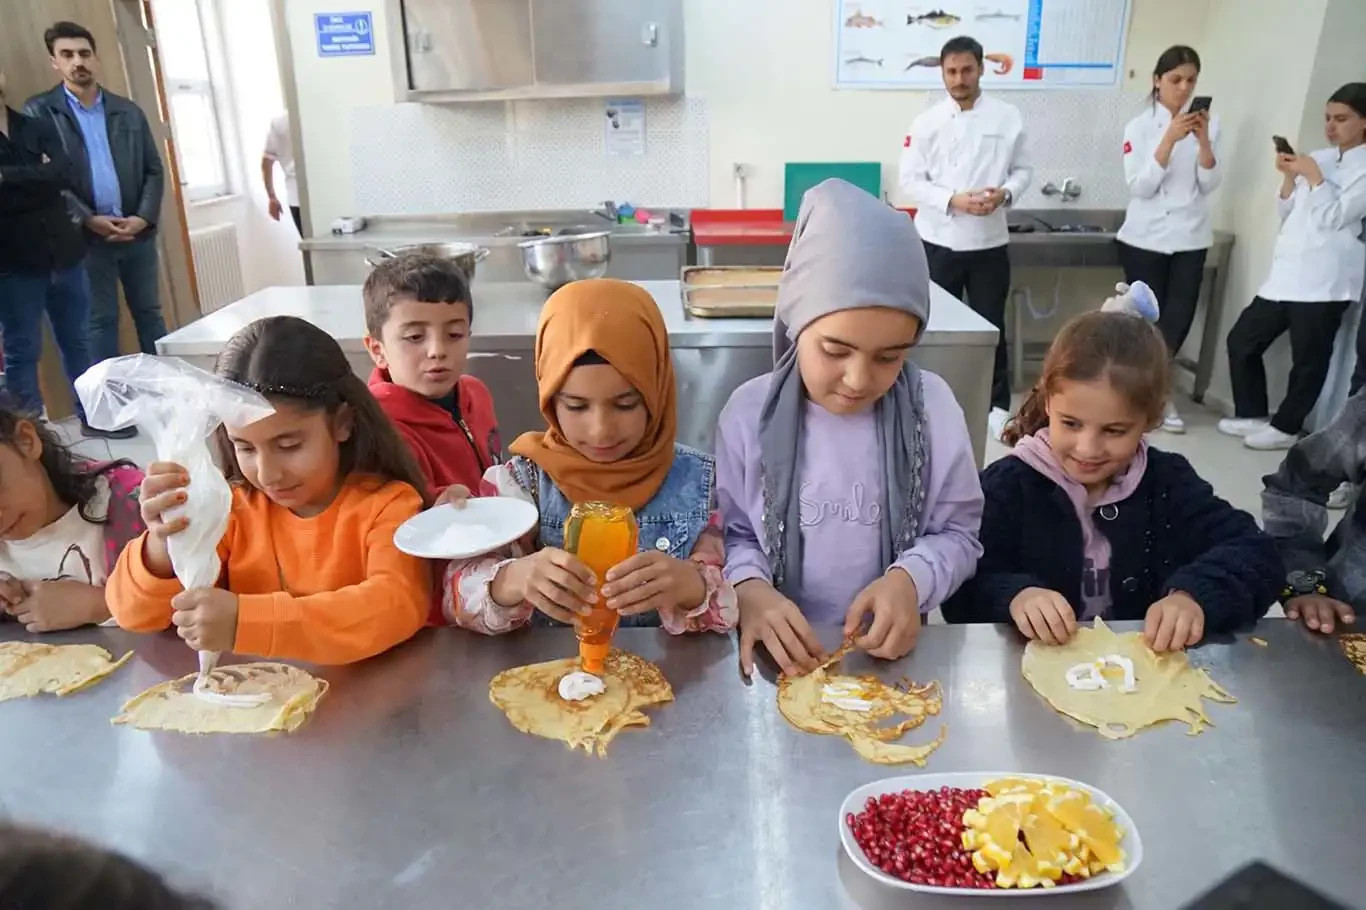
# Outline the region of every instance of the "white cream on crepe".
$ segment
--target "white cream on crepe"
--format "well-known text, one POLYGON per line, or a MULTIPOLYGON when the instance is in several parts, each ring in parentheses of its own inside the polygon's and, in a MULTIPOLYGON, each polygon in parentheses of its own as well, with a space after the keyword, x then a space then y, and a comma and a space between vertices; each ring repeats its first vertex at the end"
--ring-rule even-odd
POLYGON ((558 691, 561 698, 567 701, 581 701, 594 696, 601 695, 606 689, 604 681, 598 677, 580 670, 576 670, 561 678, 558 685, 558 691))
POLYGON ((208 702, 229 707, 250 708, 270 702, 271 696, 265 693, 245 694, 226 694, 213 691, 209 688, 210 678, 220 656, 219 652, 199 651, 198 655, 199 663, 199 672, 193 687, 193 693, 196 698, 208 702))

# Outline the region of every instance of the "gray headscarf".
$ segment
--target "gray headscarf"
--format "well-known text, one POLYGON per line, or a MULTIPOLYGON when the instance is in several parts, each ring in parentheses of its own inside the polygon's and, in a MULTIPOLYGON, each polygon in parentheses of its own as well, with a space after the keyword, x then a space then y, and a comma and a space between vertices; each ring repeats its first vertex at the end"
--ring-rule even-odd
MULTIPOLYGON (((760 416, 759 439, 763 464, 764 534, 776 588, 791 597, 802 587, 802 563, 799 485, 805 391, 797 366, 795 340, 807 326, 824 315, 841 310, 881 307, 905 311, 919 318, 922 334, 930 313, 930 277, 923 245, 910 218, 849 183, 831 178, 808 191, 804 196, 780 281, 773 334, 775 369, 760 416)), ((920 532, 925 495, 923 473, 927 460, 922 385, 918 368, 908 359, 891 389, 873 406, 880 437, 879 454, 886 498, 883 508, 881 555, 883 565, 889 566, 920 532)))

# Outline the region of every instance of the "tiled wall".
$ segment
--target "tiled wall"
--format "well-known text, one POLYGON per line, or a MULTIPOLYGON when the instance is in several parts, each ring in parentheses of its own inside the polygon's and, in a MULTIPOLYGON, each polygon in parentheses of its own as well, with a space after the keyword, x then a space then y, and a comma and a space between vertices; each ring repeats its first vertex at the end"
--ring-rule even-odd
POLYGON ((451 105, 400 104, 356 109, 353 113, 351 155, 357 210, 369 214, 420 214, 465 211, 596 207, 608 199, 687 208, 707 205, 708 131, 705 100, 693 98, 647 100, 645 153, 637 157, 608 157, 604 150, 605 99, 451 105))
MULTIPOLYGON (((639 157, 609 158, 603 148, 604 101, 599 99, 452 105, 400 104, 353 108, 350 145, 356 211, 369 214, 419 214, 463 211, 593 207, 608 199, 677 207, 730 206, 731 198, 711 199, 711 168, 728 175, 732 162, 711 160, 706 99, 692 97, 647 100, 645 154, 639 157)), ((1021 204, 1030 207, 1061 206, 1059 197, 1045 198, 1039 192, 1045 182, 1074 178, 1083 188, 1079 208, 1122 208, 1127 200, 1121 162, 1123 124, 1140 110, 1145 100, 1119 91, 1001 92, 1000 97, 1021 108, 1036 180, 1021 204)), ((899 149, 850 137, 847 160, 883 159, 888 182, 894 183, 899 149)), ((916 110, 937 99, 920 93, 897 93, 906 99, 907 123, 916 110)), ((756 114, 753 129, 763 130, 763 115, 756 114)), ((777 148, 775 165, 785 159, 777 148)))

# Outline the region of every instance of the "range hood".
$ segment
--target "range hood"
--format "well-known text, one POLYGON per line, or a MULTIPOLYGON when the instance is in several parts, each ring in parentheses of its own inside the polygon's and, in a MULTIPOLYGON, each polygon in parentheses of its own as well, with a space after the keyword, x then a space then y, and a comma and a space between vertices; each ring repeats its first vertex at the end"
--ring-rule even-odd
POLYGON ((406 98, 412 101, 445 102, 681 94, 683 90, 683 45, 682 0, 401 0, 402 20, 406 49, 406 98))

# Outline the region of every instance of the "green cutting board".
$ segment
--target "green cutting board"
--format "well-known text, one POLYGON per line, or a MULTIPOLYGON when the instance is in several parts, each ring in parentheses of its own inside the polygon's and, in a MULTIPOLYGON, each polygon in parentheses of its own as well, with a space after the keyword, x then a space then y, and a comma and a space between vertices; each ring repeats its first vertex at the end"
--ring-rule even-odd
POLYGON ((880 162, 789 162, 785 164, 784 221, 794 221, 798 214, 802 198, 807 190, 830 178, 840 178, 867 191, 876 198, 881 199, 881 186, 882 166, 880 162))

